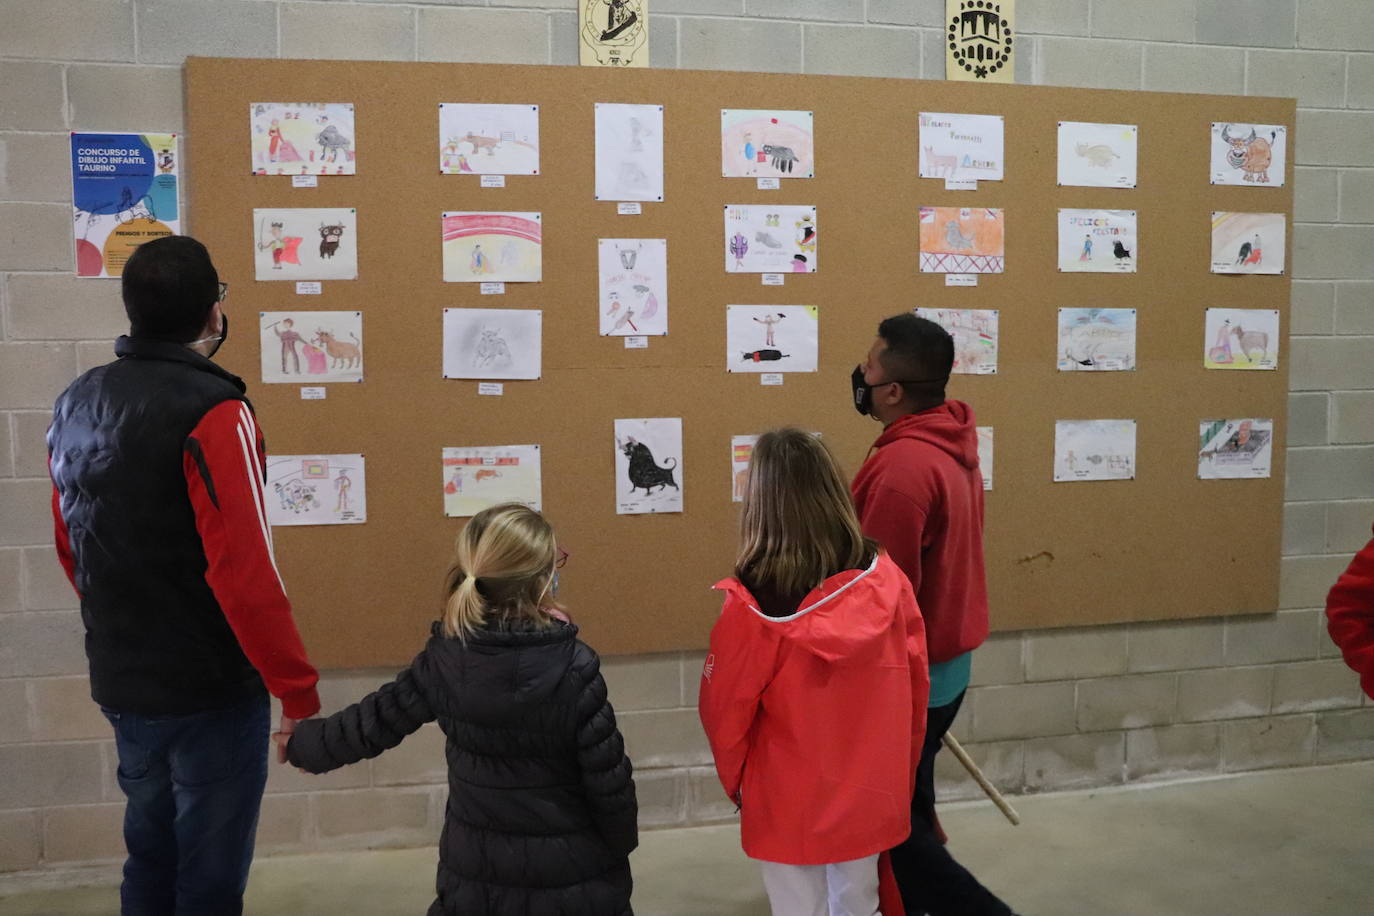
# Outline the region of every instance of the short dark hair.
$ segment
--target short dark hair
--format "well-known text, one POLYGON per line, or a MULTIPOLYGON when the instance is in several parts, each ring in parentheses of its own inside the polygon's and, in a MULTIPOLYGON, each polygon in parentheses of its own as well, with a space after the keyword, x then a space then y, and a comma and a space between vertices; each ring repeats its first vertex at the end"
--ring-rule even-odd
POLYGON ((880 356, 880 361, 892 381, 917 382, 929 382, 920 389, 932 394, 941 391, 951 372, 954 360, 954 345, 952 336, 938 323, 911 313, 903 313, 883 320, 878 327, 878 336, 884 341, 885 347, 880 356))
POLYGON ((192 237, 173 235, 148 241, 139 246, 128 259, 122 272, 122 296, 133 336, 185 343, 195 339, 205 327, 209 313, 218 300, 219 276, 204 245, 192 237))

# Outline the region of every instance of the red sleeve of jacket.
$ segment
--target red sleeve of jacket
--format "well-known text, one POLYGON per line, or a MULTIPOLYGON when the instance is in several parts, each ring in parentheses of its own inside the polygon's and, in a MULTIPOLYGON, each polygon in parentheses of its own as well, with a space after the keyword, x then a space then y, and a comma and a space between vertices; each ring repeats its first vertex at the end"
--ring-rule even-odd
POLYGON ((1359 674, 1362 688, 1367 695, 1374 699, 1374 541, 1370 541, 1355 557, 1328 594, 1326 609, 1329 635, 1341 650, 1348 665, 1359 674))
MULTIPOLYGON (((51 502, 51 507, 54 523, 55 546, 59 561, 79 598, 81 597, 75 581, 75 563, 70 544, 69 533, 64 519, 61 513, 60 494, 54 481, 51 502)), ((51 466, 51 460, 49 456, 49 469, 51 466)))
POLYGON ((207 559, 206 579, 249 661, 260 673, 269 691, 282 701, 283 715, 297 719, 313 716, 320 708, 316 687, 318 673, 308 660, 274 559, 264 497, 265 447, 253 414, 244 402, 225 401, 208 412, 186 440, 183 463, 189 492, 207 559))
POLYGON ((862 532, 876 541, 908 578, 914 595, 920 591, 922 580, 922 559, 928 510, 907 494, 877 482, 866 488, 863 499, 855 498, 862 532))
POLYGON ((712 630, 709 650, 703 670, 699 701, 699 715, 712 749, 718 775, 727 796, 738 804, 743 774, 749 752, 749 741, 762 694, 774 674, 779 642, 752 610, 733 596, 727 596, 723 613, 712 630))

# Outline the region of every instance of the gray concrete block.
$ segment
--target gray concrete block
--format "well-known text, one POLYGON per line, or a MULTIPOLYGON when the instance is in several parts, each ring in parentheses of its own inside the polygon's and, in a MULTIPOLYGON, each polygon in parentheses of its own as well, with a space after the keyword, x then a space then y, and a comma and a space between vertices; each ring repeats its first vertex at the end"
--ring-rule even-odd
MULTIPOLYGON (((695 824, 728 823, 739 819, 734 802, 728 799, 713 768, 694 768, 688 771, 689 786, 686 818, 688 823, 695 824)), ((673 817, 673 810, 670 806, 659 815, 664 818, 673 817)))
POLYGON ((18 548, 0 548, 0 614, 9 614, 22 609, 22 550, 18 548))
POLYGON ((0 783, 0 809, 55 806, 89 803, 100 801, 101 763, 99 746, 92 742, 16 745, 0 745, 0 771, 7 775, 0 783))
MULTIPOLYGON (((1020 741, 963 744, 964 749, 990 783, 1004 794, 1020 793, 1024 789, 1025 777, 1024 743, 1020 741)), ((935 762, 936 797, 943 802, 986 798, 984 791, 952 754, 945 750, 936 755, 935 762)))
POLYGON ((53 542, 53 522, 50 511, 51 483, 46 479, 0 479, 0 518, 5 518, 5 525, 0 528, 0 546, 20 546, 39 545, 53 542))
POLYGON ((306 851, 313 833, 309 799, 308 795, 270 795, 263 798, 256 835, 255 851, 259 855, 281 854, 306 851))
POLYGON ((970 686, 1004 685, 1023 682, 1025 678, 1023 658, 1023 634, 1019 632, 993 634, 973 653, 970 686))
POLYGON ((706 765, 713 761, 696 709, 679 709, 626 712, 616 717, 625 740, 627 753, 637 768, 657 768, 706 765))
POLYGON ((1328 403, 1329 395, 1323 392, 1314 393, 1291 393, 1288 399, 1287 443, 1289 447, 1319 445, 1329 444, 1328 417, 1328 403))
POLYGON ((9 130, 60 130, 66 127, 65 101, 63 83, 63 67, 59 64, 12 61, 0 61, 0 127, 9 130))
POLYGON ((1299 222, 1333 222, 1337 219, 1338 205, 1338 171, 1331 168, 1300 167, 1295 169, 1294 196, 1294 221, 1299 222))
POLYGON ((1374 706, 1358 710, 1317 714, 1318 747, 1316 760, 1325 763, 1347 760, 1366 759, 1374 757, 1374 706))
POLYGON ((209 56, 257 58, 278 56, 277 4, 239 0, 138 0, 139 62, 179 64, 188 56, 209 56))
POLYGON ((1144 45, 1144 89, 1151 91, 1190 92, 1206 91, 1211 93, 1240 94, 1244 91, 1245 53, 1239 49, 1181 46, 1151 42, 1144 45))
MULTIPOLYGON (((943 32, 931 29, 919 29, 921 49, 921 78, 929 80, 942 80, 946 78, 946 45, 943 32)), ((1016 48, 1018 55, 1022 48, 1016 48)), ((1024 40, 1020 44, 1024 45, 1024 40)))
POLYGON ((71 181, 68 134, 0 133, 0 199, 31 202, 71 202, 71 181))
POLYGON ((915 30, 857 26, 806 25, 805 29, 803 69, 805 73, 859 76, 905 77, 914 78, 920 77, 921 61, 920 33, 915 30))
POLYGON ((618 713, 637 710, 683 707, 682 688, 682 664, 680 653, 660 653, 649 655, 621 656, 602 660, 601 672, 607 686, 609 698, 618 713))
POLYGON ((1274 714, 1309 712, 1360 707, 1363 695, 1358 676, 1340 660, 1318 661, 1279 665, 1275 669, 1271 709, 1274 714))
POLYGON ((1336 284, 1332 282, 1295 280, 1292 284, 1289 333, 1295 335, 1328 335, 1334 332, 1335 294, 1336 284))
POLYGON ((38 865, 42 851, 41 813, 38 809, 0 811, 0 873, 33 869, 38 865))
POLYGON ((754 22, 718 19, 683 18, 680 22, 680 66, 690 69, 715 69, 740 71, 801 72, 801 24, 774 22, 754 22))
POLYGON ((1295 391, 1328 390, 1360 390, 1374 387, 1374 379, 1366 369, 1374 355, 1374 336, 1328 338, 1315 337, 1290 339, 1290 388, 1295 391))
POLYGON ((67 80, 72 126, 80 130, 107 130, 182 131, 184 122, 183 89, 180 69, 171 67, 114 67, 89 65, 69 67, 67 80))
POLYGON ((74 805, 47 809, 43 814, 44 863, 81 863, 120 860, 126 857, 123 829, 125 804, 99 804, 95 805, 74 805))
POLYGON ((133 6, 131 0, 43 0, 43 2, 17 2, 4 4, 4 29, 0 31, 0 58, 37 58, 68 61, 134 61, 134 39, 133 6))
MULTIPOLYGON (((1286 557, 1281 558, 1280 608, 1300 609, 1322 606, 1330 587, 1345 566, 1344 557, 1314 556, 1286 557)), ((1297 623, 1292 623, 1293 628, 1297 631, 1297 623)))
POLYGON ((1226 668, 1182 672, 1179 676, 1177 718, 1181 722, 1194 722, 1262 716, 1268 714, 1272 693, 1273 668, 1265 666, 1226 668))
MULTIPOLYGON (((1318 619, 1320 612, 1316 610, 1290 610, 1274 614, 1230 617, 1226 619, 1224 662, 1228 665, 1250 665, 1317 658, 1318 619)), ((1326 593, 1345 564, 1341 557, 1322 557, 1318 558, 1283 558, 1281 567, 1298 570, 1284 575, 1310 578, 1310 584, 1306 589, 1314 600, 1310 606, 1323 605, 1326 593), (1311 568, 1303 562, 1310 559, 1320 561, 1311 568)))
POLYGON ((779 19, 821 20, 853 22, 863 22, 865 18, 865 0, 748 0, 746 7, 746 16, 779 19))
MULTIPOLYGON (((1366 255, 1374 243, 1374 226, 1356 226, 1300 224, 1294 227, 1295 250, 1292 263, 1296 275, 1308 278, 1353 279, 1358 280, 1369 279, 1374 273, 1374 265, 1366 255)), ((1374 121, 1370 121, 1370 128, 1374 131, 1374 121)))
POLYGON ((297 59, 414 60, 416 51, 415 12, 410 8, 353 4, 287 3, 280 5, 280 57, 297 59))
POLYGON ((980 742, 1072 733, 1075 729, 1074 683, 1066 682, 975 688, 969 694, 968 704, 972 714, 972 729, 974 740, 980 742))
POLYGON ((1287 503, 1284 508, 1282 553, 1286 556, 1308 555, 1326 552, 1327 503, 1287 503))
MULTIPOLYGON (((75 377, 75 350, 71 344, 51 343, 0 343, 0 391, 4 392, 6 406, 16 408, 50 408, 55 399, 75 377)), ((0 220, 6 216, 7 205, 0 205, 0 220)), ((16 207, 43 206, 47 205, 12 205, 16 207)))
POLYGON ((683 706, 694 709, 698 707, 699 693, 706 653, 701 651, 693 652, 683 652, 682 665, 683 706))
POLYGON ((1106 676, 1124 673, 1126 669, 1127 645, 1127 627, 1086 627, 1061 629, 1028 633, 1026 637, 1026 676, 1029 681, 1052 680, 1106 676))
POLYGON ((1246 94, 1255 96, 1296 97, 1300 105, 1307 107, 1342 107, 1346 90, 1345 55, 1331 52, 1249 50, 1247 56, 1246 94))
POLYGON ((71 273, 12 274, 7 283, 8 329, 12 340, 111 340, 128 332, 129 324, 122 302, 117 282, 75 278, 71 273))
POLYGON ((639 823, 641 828, 677 826, 687 823, 688 771, 680 770, 642 770, 635 772, 634 777, 637 801, 639 806, 639 823))
POLYGON ((744 0, 652 0, 650 18, 661 13, 676 13, 706 16, 743 16, 745 11, 744 0))
POLYGON ((1019 6, 1016 12, 1016 25, 1021 33, 1062 36, 1085 36, 1089 35, 1090 0, 1057 0, 1051 3, 1031 3, 1019 6))
POLYGON ((1177 676, 1169 673, 1104 678, 1081 681, 1077 684, 1077 726, 1080 731, 1089 732, 1134 728, 1167 724, 1173 720, 1177 690, 1177 676))
POLYGON ((1299 0, 1297 19, 1297 43, 1299 47, 1374 51, 1374 5, 1364 0, 1299 0))
POLYGON ((1196 620, 1143 623, 1131 627, 1128 634, 1128 670, 1137 673, 1215 666, 1222 662, 1224 623, 1218 619, 1200 619, 1196 620))
POLYGON ((34 739, 38 741, 64 741, 111 738, 112 728, 91 696, 89 678, 85 676, 36 678, 29 681, 34 739))
POLYGON ((1256 47, 1293 48, 1296 42, 1295 13, 1296 0, 1268 0, 1261 4, 1251 0, 1206 0, 1197 4, 1196 41, 1200 43, 1256 47))
MULTIPOLYGON (((70 205, 42 203, 0 203, 0 270, 46 270, 73 269, 73 247, 70 205)), ((6 385, 0 383, 0 390, 9 390, 6 385)))
POLYGON ((1374 391, 1340 391, 1332 393, 1332 443, 1365 443, 1374 442, 1374 391))
POLYGON ((1024 744, 1025 764, 1025 790, 1029 792, 1082 788, 1123 783, 1125 767, 1125 739, 1120 731, 1029 739, 1024 744))
POLYGON ((374 759, 372 763, 372 783, 375 787, 413 785, 432 785, 441 786, 447 784, 447 765, 445 751, 445 737, 436 723, 429 723, 405 738, 401 744, 374 759))
POLYGON ((1142 67, 1143 45, 1137 42, 1052 37, 1046 36, 1038 39, 1038 57, 1037 68, 1041 83, 1049 85, 1110 89, 1140 89, 1142 85, 1142 67))
POLYGON ((0 744, 18 744, 31 743, 33 739, 28 692, 28 681, 24 679, 0 679, 0 744))
POLYGON ((1157 777, 1174 777, 1184 774, 1215 772, 1220 769, 1220 728, 1215 723, 1174 725, 1128 731, 1126 735, 1126 756, 1127 778, 1133 780, 1157 777))
POLYGON ((1300 165, 1323 165, 1368 166, 1374 165, 1374 147, 1366 141, 1374 132, 1374 111, 1336 111, 1299 109, 1297 117, 1297 135, 1299 139, 1295 146, 1296 162, 1300 165))
POLYGON ((1294 500, 1338 499, 1374 497, 1374 453, 1374 449, 1358 446, 1347 446, 1335 448, 1290 449, 1287 466, 1286 498, 1294 500))
POLYGON ((15 411, 12 415, 12 422, 14 429, 14 441, 13 445, 16 477, 43 477, 48 475, 46 439, 46 432, 51 420, 51 411, 45 410, 35 411, 15 411))
POLYGON ((430 795, 425 791, 370 790, 323 792, 315 798, 318 830, 322 846, 331 847, 365 845, 369 848, 392 848, 437 843, 438 829, 429 823, 430 795))
POLYGON ((1313 763, 1317 741, 1317 728, 1312 714, 1226 722, 1222 727, 1222 750, 1223 770, 1229 772, 1308 764, 1313 763))
POLYGON ((420 9, 419 30, 419 60, 453 62, 545 64, 550 60, 549 16, 541 12, 471 9, 446 9, 426 7, 420 9))
POLYGON ((1135 39, 1162 42, 1191 42, 1195 40, 1198 0, 1156 0, 1150 4, 1123 3, 1112 0, 1093 0, 1091 12, 1092 34, 1098 37, 1135 39))
POLYGON ((0 478, 14 476, 15 463, 13 437, 10 426, 10 416, 6 413, 0 413, 0 478))
POLYGON ((1374 55, 1350 55, 1348 59, 1348 66, 1345 105, 1357 109, 1374 109, 1374 55))
POLYGON ((85 630, 79 612, 66 612, 5 614, 0 616, 0 678, 82 674, 87 671, 87 661, 84 649, 85 630))
POLYGON ((1374 223, 1374 170, 1343 170, 1340 174, 1340 197, 1339 220, 1344 223, 1374 223))
POLYGON ((867 21, 873 23, 928 27, 944 30, 945 0, 867 0, 867 21))
POLYGON ((1371 539, 1371 525, 1374 525, 1374 500, 1332 502, 1327 505, 1327 549, 1349 556, 1365 546, 1371 539))

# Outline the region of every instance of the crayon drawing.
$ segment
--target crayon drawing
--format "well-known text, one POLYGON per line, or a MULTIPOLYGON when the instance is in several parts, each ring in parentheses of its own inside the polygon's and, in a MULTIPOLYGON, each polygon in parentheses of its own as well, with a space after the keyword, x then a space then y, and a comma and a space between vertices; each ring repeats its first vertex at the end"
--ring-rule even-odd
POLYGON ((524 104, 440 103, 439 108, 439 151, 440 171, 444 174, 472 174, 535 175, 539 173, 539 106, 524 104))
POLYGON ((1136 210, 1099 210, 1059 209, 1058 214, 1058 270, 1069 272, 1135 273, 1137 269, 1138 251, 1136 210))
POLYGON ((727 273, 811 273, 817 270, 818 248, 818 220, 816 207, 804 205, 725 205, 724 212, 725 267, 727 273))
POLYGON ((1057 167, 1059 186, 1134 188, 1137 183, 1137 149, 1138 129, 1136 125, 1060 121, 1058 126, 1057 167))
POLYGON ((1004 215, 1001 209, 945 207, 921 207, 919 213, 920 272, 933 273, 1002 273, 1005 267, 1004 244, 1004 215))
POLYGON ((1056 422, 1054 480, 1058 482, 1077 481, 1135 479, 1136 421, 1123 419, 1104 419, 1100 420, 1062 420, 1056 422))
POLYGON ((1276 310, 1252 310, 1209 307, 1206 311, 1204 367, 1208 369, 1269 370, 1277 369, 1280 340, 1279 326, 1281 314, 1276 310))
POLYGON ((595 103, 595 198, 599 200, 622 201, 662 201, 664 193, 664 110, 660 105, 595 103))
POLYGON ((1198 477, 1204 479, 1267 478, 1271 476, 1273 419, 1234 419, 1205 420, 1200 423, 1200 440, 1198 460, 1198 477))
POLYGON ((599 321, 601 335, 606 336, 665 335, 668 331, 667 259, 665 239, 600 239, 598 252, 600 283, 599 321))
POLYGON ((442 257, 444 282, 464 283, 503 282, 539 282, 542 278, 542 215, 537 212, 453 212, 442 213, 442 257))
POLYGON ((808 111, 721 109, 722 177, 814 178, 813 112, 808 111))
POLYGON ((364 456, 360 454, 336 454, 332 455, 268 455, 266 461, 266 483, 264 495, 269 524, 275 526, 354 524, 366 521, 366 485, 364 456))
POLYGON ((355 209, 349 208, 305 208, 301 209, 254 209, 253 216, 255 280, 264 281, 305 281, 343 279, 356 279, 358 275, 358 223, 355 209))
POLYGON ((363 376, 362 315, 361 311, 309 311, 267 312, 260 312, 260 342, 262 382, 269 383, 319 384, 329 382, 362 382, 363 376))
POLYGON ((1210 180, 1212 184, 1258 187, 1283 187, 1286 179, 1287 142, 1287 128, 1282 125, 1264 125, 1224 122, 1214 122, 1211 126, 1210 180))
POLYGON ((1060 371, 1130 371, 1136 368, 1136 310, 1117 308, 1060 308, 1058 314, 1058 367, 1060 371))
POLYGON ((954 360, 952 372, 956 374, 996 374, 998 364, 999 310, 916 308, 915 314, 936 322, 952 336, 954 341, 954 360))
POLYGON ((443 377, 449 379, 476 379, 499 380, 538 379, 542 371, 542 311, 527 309, 469 309, 447 308, 443 310, 443 377))
POLYGON ((305 103, 259 102, 250 104, 250 120, 252 171, 255 175, 356 175, 356 141, 354 107, 351 103, 305 103))
POLYGON ((542 510, 541 456, 539 444, 483 447, 447 447, 442 449, 444 513, 446 517, 470 517, 487 508, 504 503, 515 502, 538 511, 542 510))
POLYGON ((999 181, 1003 179, 1004 161, 1004 121, 1001 115, 984 115, 919 112, 919 142, 920 148, 919 177, 924 178, 939 178, 955 180, 999 181))
POLYGON ((977 426, 976 430, 978 443, 978 451, 979 467, 984 490, 989 491, 993 489, 994 433, 994 428, 990 426, 977 426))
POLYGON ((679 418, 614 419, 616 499, 617 514, 638 514, 683 511, 682 422, 679 418))
POLYGON ((780 305, 727 305, 727 340, 726 363, 728 372, 758 373, 791 372, 815 372, 818 367, 818 310, 816 306, 780 305))
POLYGON ((1221 274, 1264 274, 1277 275, 1284 273, 1286 252, 1286 216, 1282 213, 1247 213, 1224 211, 1213 211, 1211 219, 1211 272, 1221 274))

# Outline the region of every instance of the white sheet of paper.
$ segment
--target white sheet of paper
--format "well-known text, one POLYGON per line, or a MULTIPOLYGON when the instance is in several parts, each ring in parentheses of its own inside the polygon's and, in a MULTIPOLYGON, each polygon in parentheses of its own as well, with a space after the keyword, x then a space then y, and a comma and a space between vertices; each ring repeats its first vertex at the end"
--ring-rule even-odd
POLYGON ((1136 310, 1120 308, 1060 308, 1058 312, 1058 367, 1060 371, 1127 371, 1136 369, 1136 310))
POLYGON ((442 449, 444 516, 449 517, 470 517, 485 509, 502 503, 515 502, 538 511, 542 510, 541 452, 539 445, 513 445, 478 447, 447 447, 442 449))
POLYGON ((503 380, 540 378, 542 368, 542 311, 535 309, 469 309, 445 308, 443 314, 443 376, 450 379, 482 379, 503 380))
POLYGON ((759 373, 798 372, 813 372, 818 370, 818 307, 793 305, 727 305, 726 367, 728 372, 759 373))
POLYGON ((659 336, 668 334, 667 244, 665 239, 600 239, 598 245, 600 288, 599 316, 600 332, 603 336, 659 336))
POLYGON ((259 331, 263 383, 288 383, 361 382, 364 376, 362 315, 361 311, 294 311, 290 312, 260 312, 259 331))
POLYGON ((1204 367, 1208 369, 1235 370, 1277 370, 1280 344, 1280 313, 1276 310, 1255 310, 1224 308, 1207 308, 1205 322, 1204 367))
POLYGON ((269 524, 275 526, 354 524, 366 522, 366 481, 364 456, 360 454, 334 454, 330 455, 268 455, 264 497, 267 507, 269 524))
POLYGON ((984 490, 989 491, 993 489, 994 457, 994 428, 990 426, 979 426, 975 428, 977 434, 979 466, 984 490))
POLYGON ((1056 482, 1133 479, 1135 475, 1136 421, 1125 419, 1103 419, 1099 420, 1061 420, 1056 422, 1054 478, 1056 482))
POLYGON ((920 178, 928 178, 985 181, 998 181, 1004 178, 1004 121, 1002 116, 948 113, 919 112, 920 178))
POLYGON ((765 179, 814 178, 814 120, 812 111, 788 110, 721 109, 722 177, 758 177, 760 189, 778 186, 762 184, 765 179))
POLYGON ((818 222, 817 207, 809 205, 725 205, 724 210, 724 244, 726 273, 811 273, 817 270, 817 244, 818 222))
POLYGON ((1283 187, 1286 179, 1287 141, 1287 127, 1282 125, 1260 125, 1236 122, 1213 122, 1211 126, 1210 161, 1210 181, 1214 184, 1267 188, 1283 187))
POLYGON ((1063 121, 1058 123, 1057 166, 1058 184, 1064 186, 1134 188, 1137 184, 1138 129, 1137 125, 1063 121))
POLYGON ((1222 274, 1283 274, 1286 256, 1286 216, 1282 213, 1262 213, 1214 211, 1211 217, 1211 272, 1222 274))
POLYGON ((736 435, 731 438, 731 464, 732 502, 742 502, 748 475, 748 467, 754 446, 758 439, 759 435, 736 435))
POLYGON ((1102 210, 1058 209, 1058 264, 1061 271, 1074 272, 1136 273, 1138 260, 1137 219, 1135 210, 1102 210))
POLYGON ((947 331, 954 338, 954 362, 952 372, 956 374, 995 374, 998 368, 999 310, 919 308, 914 310, 918 316, 934 321, 947 331))
POLYGON ((595 103, 595 196, 597 200, 632 201, 662 201, 664 193, 664 108, 660 105, 595 103))
POLYGON ((301 208, 297 209, 254 209, 253 216, 255 279, 260 281, 349 280, 357 278, 358 224, 356 212, 353 208, 301 208))
POLYGON ((616 514, 638 514, 683 511, 682 422, 680 418, 614 419, 616 498, 616 514))
POLYGON ((254 102, 250 104, 250 124, 252 171, 256 175, 356 175, 356 135, 353 103, 254 102))
POLYGON ((1271 474, 1273 435, 1273 419, 1245 418, 1224 420, 1205 420, 1200 423, 1200 439, 1198 463, 1198 477, 1204 479, 1269 478, 1271 474))
POLYGON ((445 174, 514 175, 534 175, 539 173, 539 106, 528 104, 440 103, 439 108, 439 170, 445 174))
POLYGON ((538 282, 542 279, 542 215, 538 212, 489 212, 449 211, 442 214, 442 257, 444 281, 465 283, 538 282))

